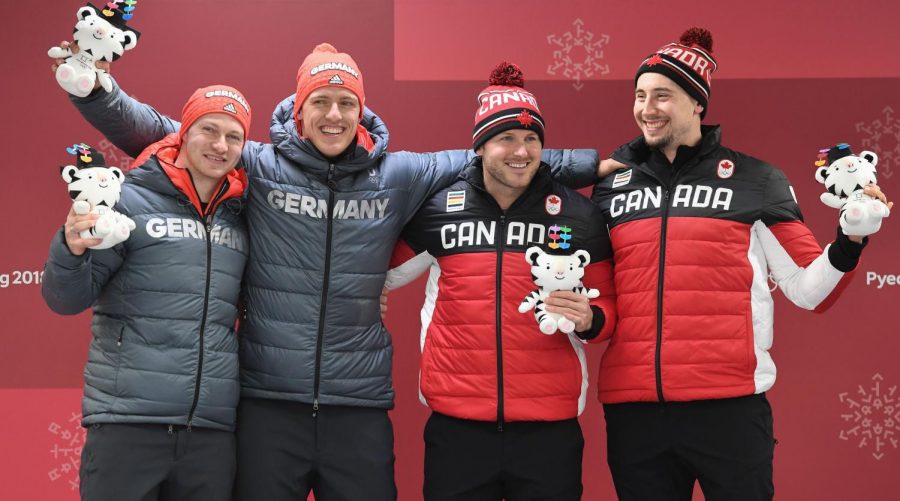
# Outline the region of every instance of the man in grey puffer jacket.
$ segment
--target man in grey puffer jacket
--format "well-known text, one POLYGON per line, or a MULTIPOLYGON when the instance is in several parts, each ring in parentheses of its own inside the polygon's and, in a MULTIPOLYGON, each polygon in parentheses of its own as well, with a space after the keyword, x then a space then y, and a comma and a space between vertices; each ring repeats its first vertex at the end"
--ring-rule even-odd
MULTIPOLYGON (((251 185, 246 216, 250 233, 250 259, 243 287, 246 310, 240 324, 242 398, 239 409, 237 499, 303 500, 311 489, 318 499, 396 499, 393 471, 393 431, 386 411, 394 406, 391 376, 391 340, 380 319, 379 298, 392 250, 401 230, 429 195, 454 180, 473 154, 466 151, 431 153, 387 153, 388 131, 380 119, 365 108, 361 73, 352 58, 323 43, 308 56, 298 71, 297 93, 277 105, 270 130, 271 144, 248 142, 241 157, 251 185)), ((115 88, 112 93, 99 92, 86 98, 71 98, 83 115, 111 141, 130 155, 180 125, 115 88)), ((582 187, 596 180, 597 155, 593 150, 545 151, 545 159, 562 182, 582 187)))
MULTIPOLYGON (((76 314, 92 306, 92 338, 84 374, 83 425, 88 428, 80 470, 81 499, 93 501, 170 501, 186 499, 221 500, 230 497, 236 468, 234 431, 239 392, 238 342, 235 332, 240 284, 248 256, 247 234, 241 212, 247 180, 243 170, 235 170, 250 124, 250 110, 240 93, 231 87, 217 85, 197 90, 183 109, 184 133, 172 134, 148 147, 126 176, 116 210, 132 219, 136 226, 127 240, 107 250, 88 249, 100 241, 81 237, 81 232, 93 226, 97 215, 78 215, 71 208, 64 227, 53 238, 41 290, 47 305, 60 314, 76 314)), ((73 180, 70 191, 103 181, 103 155, 91 149, 88 155, 78 157, 78 165, 63 167, 73 180)))

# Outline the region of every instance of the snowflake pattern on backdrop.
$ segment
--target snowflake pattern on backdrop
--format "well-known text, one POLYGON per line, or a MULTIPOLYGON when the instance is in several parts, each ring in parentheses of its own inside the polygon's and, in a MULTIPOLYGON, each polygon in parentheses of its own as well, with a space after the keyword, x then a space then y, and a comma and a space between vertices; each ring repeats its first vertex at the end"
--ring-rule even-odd
POLYGON ((62 424, 51 422, 48 427, 48 431, 57 438, 49 452, 57 466, 48 471, 48 475, 51 481, 55 482, 61 480, 68 482, 70 490, 77 491, 79 486, 79 471, 82 448, 85 442, 86 432, 80 423, 82 417, 80 413, 72 412, 70 418, 62 424))
POLYGON ((894 173, 893 168, 898 166, 900 159, 900 120, 894 119, 894 111, 890 106, 886 106, 882 111, 883 116, 868 123, 860 122, 856 124, 856 130, 862 134, 861 149, 873 151, 878 155, 879 159, 877 166, 878 176, 889 180, 894 173))
POLYGON ((840 415, 846 423, 846 428, 839 431, 840 440, 856 442, 858 449, 872 449, 872 456, 877 460, 882 459, 888 447, 897 449, 900 441, 898 435, 900 428, 900 397, 897 393, 898 386, 894 385, 887 389, 882 386, 883 378, 879 373, 872 377, 873 384, 867 388, 859 384, 855 395, 845 392, 838 394, 839 400, 847 406, 846 413, 840 415))
POLYGON ((601 63, 604 56, 604 48, 609 42, 610 38, 608 34, 602 34, 598 37, 592 32, 584 29, 584 23, 580 18, 572 22, 573 29, 560 35, 553 34, 547 35, 547 43, 553 47, 553 63, 548 65, 547 74, 556 76, 559 72, 566 78, 574 80, 573 87, 579 91, 583 86, 582 79, 587 79, 599 75, 607 75, 610 71, 609 65, 601 63))

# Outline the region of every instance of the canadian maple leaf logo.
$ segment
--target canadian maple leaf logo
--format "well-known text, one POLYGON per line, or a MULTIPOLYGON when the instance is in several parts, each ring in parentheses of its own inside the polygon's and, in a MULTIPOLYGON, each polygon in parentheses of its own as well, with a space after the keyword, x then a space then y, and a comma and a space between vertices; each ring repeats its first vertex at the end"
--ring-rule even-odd
POLYGON ((649 66, 654 66, 663 62, 663 60, 659 54, 654 54, 652 57, 647 60, 646 65, 649 66))
POLYGON ((522 125, 527 127, 532 125, 534 119, 525 109, 521 113, 516 116, 516 118, 522 125))

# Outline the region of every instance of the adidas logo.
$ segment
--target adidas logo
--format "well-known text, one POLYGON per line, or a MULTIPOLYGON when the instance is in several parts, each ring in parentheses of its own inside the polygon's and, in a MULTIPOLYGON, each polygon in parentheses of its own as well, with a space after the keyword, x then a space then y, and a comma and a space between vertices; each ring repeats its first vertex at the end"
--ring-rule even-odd
POLYGON ((223 108, 223 110, 230 112, 237 115, 237 111, 233 103, 227 103, 223 108))
POLYGON ((343 80, 339 77, 340 76, 336 74, 327 82, 331 85, 342 85, 344 84, 343 80))

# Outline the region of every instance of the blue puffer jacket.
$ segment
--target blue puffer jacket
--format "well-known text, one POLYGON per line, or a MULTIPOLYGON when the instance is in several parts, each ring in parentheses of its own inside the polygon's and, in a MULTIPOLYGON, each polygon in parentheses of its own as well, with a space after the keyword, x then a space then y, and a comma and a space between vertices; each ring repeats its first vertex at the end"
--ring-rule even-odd
MULTIPOLYGON (((246 166, 250 187, 247 215, 251 253, 244 285, 246 312, 240 324, 242 395, 323 404, 392 408, 394 394, 391 378, 391 339, 380 319, 379 298, 395 242, 403 228, 430 194, 453 181, 474 153, 465 150, 424 154, 404 152, 387 154, 388 132, 383 122, 367 109, 362 122, 375 143, 370 151, 358 145, 332 161, 322 156, 309 141, 299 138, 292 115, 294 96, 290 96, 276 107, 270 129, 271 144, 247 142, 241 163, 246 166)), ((101 92, 87 98, 72 98, 83 115, 118 147, 131 154, 177 128, 179 124, 130 98, 117 88, 110 93, 101 92)), ((597 154, 592 150, 545 150, 544 159, 553 166, 561 182, 580 187, 596 180, 597 154)))
POLYGON ((84 376, 83 423, 160 423, 233 430, 239 393, 238 342, 234 331, 240 282, 248 255, 248 241, 241 213, 245 180, 242 176, 230 176, 228 187, 233 196, 220 200, 212 215, 204 219, 162 169, 154 156, 142 166, 128 173, 116 209, 134 220, 136 227, 127 241, 112 248, 98 251, 89 250, 79 257, 70 254, 61 230, 53 237, 41 291, 49 307, 60 314, 76 314, 93 305, 92 337, 84 376))

